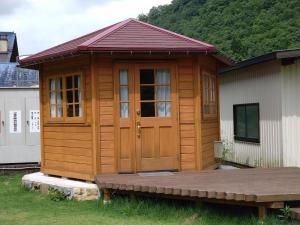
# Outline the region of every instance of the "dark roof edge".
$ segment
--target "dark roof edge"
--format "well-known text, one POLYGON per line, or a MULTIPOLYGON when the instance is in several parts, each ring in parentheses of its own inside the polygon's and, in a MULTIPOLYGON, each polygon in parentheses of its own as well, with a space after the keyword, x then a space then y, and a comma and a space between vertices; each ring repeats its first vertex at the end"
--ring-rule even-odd
POLYGON ((282 59, 291 58, 300 57, 300 48, 296 48, 298 49, 291 49, 279 50, 269 53, 255 57, 244 60, 235 64, 234 66, 226 68, 219 70, 219 74, 223 74, 227 72, 243 68, 258 64, 274 60, 278 59, 282 59))

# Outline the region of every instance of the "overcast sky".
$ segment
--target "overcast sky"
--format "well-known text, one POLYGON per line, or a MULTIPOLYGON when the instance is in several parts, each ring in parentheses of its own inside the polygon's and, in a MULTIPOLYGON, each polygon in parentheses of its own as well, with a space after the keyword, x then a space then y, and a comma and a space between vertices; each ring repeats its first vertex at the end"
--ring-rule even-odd
POLYGON ((64 42, 77 37, 96 30, 108 25, 130 18, 136 18, 139 14, 148 12, 152 7, 170 3, 172 0, 0 0, 0 31, 12 31, 16 32, 18 41, 20 55, 32 54, 45 49, 64 42))

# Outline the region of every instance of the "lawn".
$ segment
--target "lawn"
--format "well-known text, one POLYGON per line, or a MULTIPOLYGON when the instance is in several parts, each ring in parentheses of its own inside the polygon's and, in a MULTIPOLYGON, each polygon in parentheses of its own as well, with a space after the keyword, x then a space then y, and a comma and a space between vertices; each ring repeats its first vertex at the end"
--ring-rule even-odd
MULTIPOLYGON (((83 225, 95 224, 112 225, 119 224, 124 225, 128 224, 141 225, 158 225, 162 224, 187 225, 243 225, 262 224, 257 219, 256 214, 256 210, 248 207, 237 207, 208 204, 196 205, 194 203, 186 201, 176 201, 157 199, 142 198, 132 199, 122 196, 114 196, 111 204, 104 206, 101 204, 98 208, 95 201, 84 202, 66 201, 56 202, 51 200, 48 196, 35 192, 26 190, 21 187, 21 175, 15 176, 0 176, 0 225, 44 225, 55 224, 66 225, 70 224, 74 225, 78 224, 83 225)), ((295 222, 279 220, 276 213, 271 213, 263 223, 272 225, 291 224, 300 224, 295 222)))

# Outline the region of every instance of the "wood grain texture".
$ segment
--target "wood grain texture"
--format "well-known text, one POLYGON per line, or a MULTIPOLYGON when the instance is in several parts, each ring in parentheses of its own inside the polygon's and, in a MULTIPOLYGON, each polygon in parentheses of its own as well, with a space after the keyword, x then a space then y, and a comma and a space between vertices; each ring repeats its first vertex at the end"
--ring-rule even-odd
POLYGON ((178 172, 173 175, 163 176, 140 176, 136 174, 124 175, 97 175, 96 182, 100 188, 112 188, 116 190, 128 190, 140 192, 180 196, 186 196, 194 198, 229 201, 247 204, 251 204, 272 203, 264 206, 271 208, 282 208, 285 201, 300 201, 300 168, 275 168, 271 169, 248 169, 226 170, 209 170, 198 172, 178 172))

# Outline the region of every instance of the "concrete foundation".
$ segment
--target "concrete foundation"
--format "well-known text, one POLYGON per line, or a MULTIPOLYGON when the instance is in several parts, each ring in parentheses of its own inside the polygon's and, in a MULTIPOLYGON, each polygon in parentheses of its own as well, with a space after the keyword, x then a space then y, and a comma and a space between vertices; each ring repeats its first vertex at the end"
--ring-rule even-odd
POLYGON ((96 200, 99 196, 99 190, 96 184, 62 178, 47 176, 40 172, 24 175, 22 179, 22 185, 27 188, 33 190, 38 190, 44 193, 48 193, 50 188, 56 189, 62 192, 66 195, 68 199, 72 199, 80 201, 89 200, 96 200))

